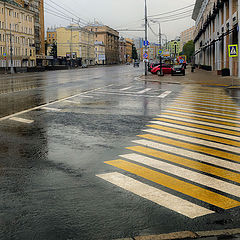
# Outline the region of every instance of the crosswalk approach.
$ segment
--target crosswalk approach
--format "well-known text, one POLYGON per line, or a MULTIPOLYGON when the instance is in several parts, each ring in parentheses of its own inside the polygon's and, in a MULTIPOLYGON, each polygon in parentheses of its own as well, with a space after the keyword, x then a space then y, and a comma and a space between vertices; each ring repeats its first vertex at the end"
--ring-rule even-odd
MULTIPOLYGON (((112 166, 115 171, 96 175, 99 178, 138 196, 176 213, 192 219, 240 207, 240 109, 231 97, 227 95, 222 88, 201 87, 196 85, 189 85, 159 114, 153 118, 132 142, 133 146, 125 147, 129 153, 118 156, 116 160, 107 160, 105 164, 112 166)), ((122 91, 129 90, 125 87, 122 91)))

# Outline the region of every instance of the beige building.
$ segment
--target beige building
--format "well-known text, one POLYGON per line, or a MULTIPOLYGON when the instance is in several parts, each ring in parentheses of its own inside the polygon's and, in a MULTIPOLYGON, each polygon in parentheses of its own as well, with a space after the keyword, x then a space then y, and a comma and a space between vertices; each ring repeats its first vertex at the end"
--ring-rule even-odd
POLYGON ((57 34, 56 29, 48 28, 47 31, 47 44, 51 44, 57 41, 57 34))
POLYGON ((95 63, 95 54, 94 37, 94 33, 89 31, 84 28, 82 28, 77 25, 71 25, 67 27, 61 27, 56 29, 57 39, 57 47, 58 57, 62 57, 62 58, 66 57, 68 61, 69 59, 70 61, 71 57, 81 65, 82 64, 94 65, 95 63))
POLYGON ((106 60, 105 49, 106 51, 105 46, 103 43, 103 42, 95 42, 95 62, 96 64, 105 65, 106 60))
POLYGON ((119 40, 119 58, 120 64, 125 64, 126 62, 126 41, 122 36, 119 40))
POLYGON ((13 67, 32 67, 36 65, 36 57, 34 43, 34 14, 30 11, 22 7, 18 4, 14 2, 9 3, 5 1, 0 0, 0 67, 11 67, 11 55, 12 57, 12 63, 13 67))
POLYGON ((240 54, 238 54, 238 57, 228 57, 228 45, 235 44, 240 44, 239 18, 240 6, 240 0, 196 0, 196 1, 192 17, 195 21, 196 30, 194 35, 195 51, 195 63, 201 67, 207 67, 219 72, 223 69, 229 69, 231 75, 240 77, 240 54))
POLYGON ((134 42, 132 39, 127 38, 125 39, 126 41, 126 58, 127 62, 132 63, 133 59, 132 58, 132 50, 134 42))
POLYGON ((95 42, 103 42, 103 43, 105 46, 105 50, 106 64, 115 64, 119 63, 119 45, 118 41, 119 37, 119 32, 107 26, 96 23, 93 24, 88 26, 87 25, 86 29, 95 33, 95 42))
POLYGON ((194 26, 190 28, 182 32, 181 31, 180 38, 180 52, 182 52, 183 48, 184 45, 188 42, 194 39, 195 26, 194 26))

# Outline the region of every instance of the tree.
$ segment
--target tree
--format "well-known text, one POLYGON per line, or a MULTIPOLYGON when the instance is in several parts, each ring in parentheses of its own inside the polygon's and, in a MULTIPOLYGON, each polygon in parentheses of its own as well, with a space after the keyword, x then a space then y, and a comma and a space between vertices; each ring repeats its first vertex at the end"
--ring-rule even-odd
POLYGON ((55 41, 52 45, 50 53, 50 56, 53 56, 56 60, 57 56, 57 45, 55 41))
POLYGON ((138 59, 138 56, 137 51, 135 45, 133 45, 132 48, 132 59, 134 59, 134 60, 138 59))
POLYGON ((189 61, 190 61, 195 51, 195 46, 193 40, 192 40, 188 42, 183 46, 183 55, 186 55, 188 60, 189 61))

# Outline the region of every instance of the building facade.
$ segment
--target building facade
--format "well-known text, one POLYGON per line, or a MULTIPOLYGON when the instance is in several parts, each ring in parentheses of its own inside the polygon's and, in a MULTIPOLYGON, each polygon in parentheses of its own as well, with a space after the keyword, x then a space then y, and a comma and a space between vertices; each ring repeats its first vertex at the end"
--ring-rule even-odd
POLYGON ((190 28, 182 32, 181 31, 180 38, 180 52, 182 52, 183 48, 184 45, 188 42, 194 39, 195 26, 194 26, 190 28))
POLYGON ((35 42, 35 46, 37 58, 39 60, 39 64, 41 64, 45 54, 45 39, 44 20, 44 5, 43 1, 45 0, 15 0, 15 2, 19 3, 21 6, 33 12, 34 14, 34 30, 35 42))
POLYGON ((119 62, 119 32, 109 27, 98 23, 94 23, 86 27, 87 30, 95 33, 95 42, 103 42, 104 46, 105 44, 106 63, 107 64, 118 64, 119 62))
POLYGON ((119 60, 120 64, 125 64, 127 60, 126 55, 127 57, 126 52, 126 41, 122 36, 119 40, 119 60))
POLYGON ((192 17, 195 21, 196 28, 194 41, 195 45, 195 64, 200 65, 204 65, 211 66, 212 70, 221 70, 225 68, 229 69, 231 75, 240 77, 239 65, 240 59, 238 53, 238 57, 229 58, 228 53, 228 45, 235 44, 239 45, 240 33, 238 29, 239 20, 240 4, 240 0, 197 0, 195 6, 192 17))
POLYGON ((102 43, 104 42, 95 42, 95 64, 105 65, 106 61, 106 55, 105 53, 106 49, 104 44, 102 43))
POLYGON ((4 1, 0 0, 0 68, 6 67, 10 67, 12 62, 12 67, 32 67, 36 65, 36 56, 34 44, 34 14, 30 11, 24 8, 20 5, 12 1, 4 1))
POLYGON ((81 65, 82 64, 93 65, 95 64, 95 50, 94 39, 95 33, 91 32, 84 28, 80 27, 77 25, 71 25, 67 27, 61 27, 56 29, 57 37, 57 49, 58 57, 65 58, 69 59, 68 60, 72 59, 76 61, 81 65))
POLYGON ((180 39, 175 39, 177 40, 172 40, 168 42, 167 48, 169 49, 167 49, 169 52, 171 57, 174 57, 179 55, 181 51, 180 48, 180 39))
POLYGON ((56 29, 50 28, 48 28, 47 30, 47 34, 46 41, 47 39, 47 44, 52 44, 56 42, 57 40, 57 34, 56 29))
POLYGON ((132 57, 132 53, 133 45, 134 43, 132 39, 127 38, 125 39, 126 43, 126 61, 130 63, 134 62, 133 61, 132 57))

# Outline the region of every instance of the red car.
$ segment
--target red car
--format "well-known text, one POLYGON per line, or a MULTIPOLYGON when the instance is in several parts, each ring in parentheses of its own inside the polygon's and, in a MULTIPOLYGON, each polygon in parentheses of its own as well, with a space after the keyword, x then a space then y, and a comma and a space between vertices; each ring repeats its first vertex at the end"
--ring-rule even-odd
MULTIPOLYGON (((170 65, 162 64, 162 74, 171 74, 172 70, 172 67, 170 65)), ((159 65, 155 67, 151 70, 152 75, 153 74, 157 74, 159 75, 161 74, 160 69, 160 65, 159 65)))

